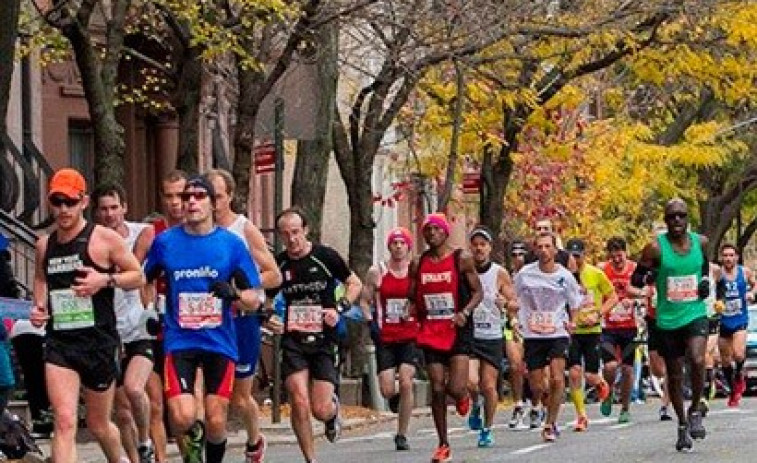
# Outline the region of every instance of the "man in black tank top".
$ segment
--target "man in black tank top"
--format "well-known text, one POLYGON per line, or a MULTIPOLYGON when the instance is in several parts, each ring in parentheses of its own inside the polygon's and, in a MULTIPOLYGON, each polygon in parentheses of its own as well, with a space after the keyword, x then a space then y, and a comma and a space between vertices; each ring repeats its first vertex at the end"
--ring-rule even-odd
POLYGON ((119 429, 111 421, 116 371, 116 354, 119 341, 113 304, 114 288, 135 289, 145 282, 138 260, 128 251, 124 241, 115 231, 87 222, 82 215, 89 202, 83 177, 74 169, 60 169, 51 179, 48 199, 55 218, 55 230, 48 236, 42 236, 36 244, 36 265, 34 283, 34 303, 29 320, 37 327, 46 324, 45 372, 50 400, 54 414, 54 435, 52 445, 52 459, 58 463, 73 463, 77 461, 75 439, 77 423, 77 408, 80 384, 84 386, 87 427, 99 442, 109 463, 117 463, 121 456, 119 429))

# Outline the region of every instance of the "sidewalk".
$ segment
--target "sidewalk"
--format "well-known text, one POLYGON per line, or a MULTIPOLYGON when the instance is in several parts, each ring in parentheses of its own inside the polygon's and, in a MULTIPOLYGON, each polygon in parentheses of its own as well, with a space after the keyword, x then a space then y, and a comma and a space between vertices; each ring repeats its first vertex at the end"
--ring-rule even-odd
MULTIPOLYGON (((373 425, 396 420, 396 415, 390 412, 380 412, 360 407, 343 407, 342 432, 349 431, 373 425)), ((266 437, 268 445, 277 445, 296 444, 296 439, 291 428, 289 417, 282 414, 282 419, 280 423, 272 423, 266 409, 261 417, 261 431, 266 437)), ((78 459, 81 463, 102 461, 102 453, 97 443, 92 440, 86 430, 80 430, 77 442, 78 459)), ((245 445, 247 437, 245 431, 239 427, 237 423, 231 422, 229 431, 227 435, 227 448, 241 448, 245 445)), ((318 439, 323 437, 324 431, 323 423, 313 419, 314 436, 318 439)), ((413 417, 426 417, 431 415, 430 407, 422 407, 413 410, 413 417)), ((50 440, 37 441, 45 455, 50 455, 50 440)), ((168 444, 168 456, 172 458, 179 456, 178 449, 175 444, 168 444)))

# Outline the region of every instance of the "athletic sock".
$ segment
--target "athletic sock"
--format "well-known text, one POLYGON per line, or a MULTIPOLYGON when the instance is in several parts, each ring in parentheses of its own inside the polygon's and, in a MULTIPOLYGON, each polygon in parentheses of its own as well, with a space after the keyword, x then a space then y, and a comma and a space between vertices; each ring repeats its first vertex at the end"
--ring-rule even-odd
POLYGON ((582 388, 574 388, 576 389, 571 388, 570 394, 577 413, 580 417, 586 414, 585 407, 584 392, 582 388))
POLYGON ((213 443, 209 441, 206 441, 206 459, 207 463, 222 463, 225 455, 227 440, 225 439, 220 443, 213 443))

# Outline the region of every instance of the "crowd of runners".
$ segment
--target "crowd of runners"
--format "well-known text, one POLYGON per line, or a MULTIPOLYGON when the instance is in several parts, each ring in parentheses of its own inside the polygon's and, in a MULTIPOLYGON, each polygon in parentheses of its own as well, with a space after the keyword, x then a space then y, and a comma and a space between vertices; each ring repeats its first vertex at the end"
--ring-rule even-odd
POLYGON ((448 398, 478 434, 478 447, 494 447, 493 427, 500 398, 498 383, 507 362, 513 403, 509 428, 540 428, 543 441, 554 442, 560 437, 558 416, 567 394, 577 413, 573 431, 588 431, 585 390, 595 389, 603 416, 611 416, 617 402, 619 424, 631 421, 638 352, 645 350, 651 375, 663 384, 659 419, 672 421, 669 406, 677 418, 676 450, 685 451, 706 435, 705 424, 717 360, 730 392, 728 406, 737 406, 745 389, 744 366, 749 303, 754 301, 755 275, 740 264, 736 247, 725 243, 719 250, 720 266, 706 259, 707 238, 689 231, 686 203, 673 199, 664 206, 665 229, 652 233, 637 262, 631 260, 623 237, 611 237, 604 250, 589 250, 580 236, 562 243, 547 219, 538 222, 533 236, 507 244, 507 267, 491 261, 497 238, 484 226, 469 232, 466 250, 450 245, 450 224, 444 214, 428 214, 421 225, 426 251, 414 257, 413 235, 405 228, 394 228, 385 239, 389 257, 369 270, 362 282, 334 249, 308 240, 308 217, 296 207, 281 212, 274 223, 285 249, 274 257, 258 227, 231 208, 235 185, 230 173, 218 169, 194 178, 175 170, 161 181, 162 217, 147 224, 127 222, 126 191, 119 185, 99 185, 90 193, 80 172, 61 168, 51 179, 48 198, 55 217, 54 231, 38 240, 31 324, 45 328, 44 371, 53 416, 52 457, 56 463, 75 463, 79 401, 84 400, 87 426, 110 463, 167 462, 167 443, 174 437, 186 463, 224 461, 229 410, 239 414, 247 435, 245 462, 264 462, 267 450, 251 381, 260 356, 262 327, 281 335, 282 376, 291 410, 291 424, 306 463, 317 461, 311 419, 323 421, 327 440, 335 442, 340 434, 339 374, 335 359, 344 312, 358 305, 374 328, 380 391, 398 417, 395 450, 409 450, 408 426, 414 404, 413 382, 422 367, 430 383, 432 415, 438 438, 431 463, 452 461, 447 431, 448 398), (591 264, 587 257, 604 251, 604 263, 591 264), (274 298, 285 308, 281 314, 270 310, 274 298), (84 218, 89 207, 94 221, 84 218))

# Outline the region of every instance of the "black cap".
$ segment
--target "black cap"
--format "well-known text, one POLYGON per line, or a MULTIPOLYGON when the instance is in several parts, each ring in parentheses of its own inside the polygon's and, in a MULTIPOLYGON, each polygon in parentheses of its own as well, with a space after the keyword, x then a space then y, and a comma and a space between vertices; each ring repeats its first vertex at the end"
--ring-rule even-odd
POLYGON ((568 241, 566 245, 566 249, 570 254, 579 255, 583 255, 585 251, 585 244, 582 239, 574 238, 568 241))
POLYGON ((212 183, 209 178, 205 175, 197 175, 192 177, 186 182, 185 186, 184 191, 188 190, 191 187, 204 189, 207 192, 212 204, 215 205, 215 190, 212 183))
POLYGON ((522 241, 518 240, 517 241, 513 241, 510 246, 510 252, 513 253, 520 252, 527 253, 528 249, 526 243, 522 241))

